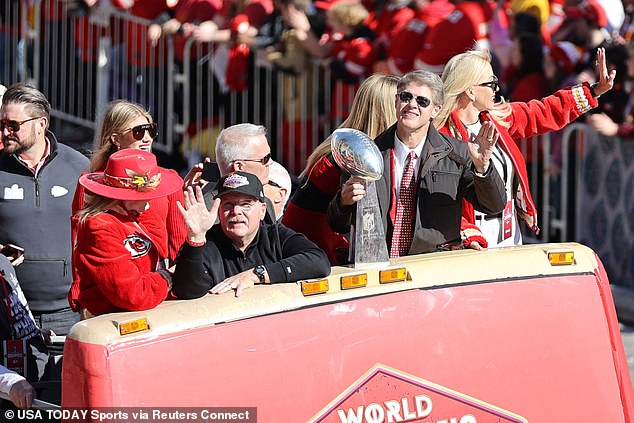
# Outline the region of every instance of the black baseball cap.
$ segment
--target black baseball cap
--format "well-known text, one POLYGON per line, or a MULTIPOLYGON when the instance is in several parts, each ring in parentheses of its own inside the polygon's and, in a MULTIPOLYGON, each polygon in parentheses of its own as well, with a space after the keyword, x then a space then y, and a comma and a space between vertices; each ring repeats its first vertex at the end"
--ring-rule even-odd
POLYGON ((217 182, 216 189, 217 193, 215 198, 220 198, 227 194, 236 192, 251 196, 264 203, 265 199, 264 192, 262 184, 257 176, 250 173, 239 171, 235 171, 224 176, 217 182))

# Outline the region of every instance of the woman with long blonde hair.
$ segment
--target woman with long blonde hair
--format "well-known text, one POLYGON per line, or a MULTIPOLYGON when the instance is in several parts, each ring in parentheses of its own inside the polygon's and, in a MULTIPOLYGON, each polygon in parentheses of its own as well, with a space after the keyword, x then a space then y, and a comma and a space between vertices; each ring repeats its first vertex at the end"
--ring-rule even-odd
MULTIPOLYGON (((326 212, 328 205, 340 187, 341 170, 334 161, 331 152, 331 135, 315 149, 309 157, 305 169, 301 172, 302 183, 291 199, 281 222, 285 225, 304 234, 326 252, 332 265, 341 264, 347 261, 348 241, 344 235, 331 231, 327 221, 326 212)), ((395 101, 398 78, 380 74, 374 74, 363 81, 356 94, 348 117, 338 127, 361 130, 373 139, 396 122, 395 101)))
POLYGON ((475 248, 520 245, 522 241, 518 218, 523 219, 531 229, 538 231, 536 208, 530 192, 525 160, 516 143, 523 139, 562 128, 598 104, 597 97, 611 89, 614 81, 615 72, 608 73, 604 51, 601 47, 598 51, 599 81, 592 85, 585 83, 562 89, 550 96, 528 102, 496 102, 495 96, 500 86, 491 66, 491 58, 488 52, 472 50, 455 56, 445 65, 442 76, 445 101, 434 122, 439 131, 467 142, 476 135, 485 121, 493 121, 498 137, 491 160, 505 185, 507 198, 505 210, 500 215, 486 215, 476 211, 468 201, 463 204, 463 218, 462 232, 465 245, 475 248))

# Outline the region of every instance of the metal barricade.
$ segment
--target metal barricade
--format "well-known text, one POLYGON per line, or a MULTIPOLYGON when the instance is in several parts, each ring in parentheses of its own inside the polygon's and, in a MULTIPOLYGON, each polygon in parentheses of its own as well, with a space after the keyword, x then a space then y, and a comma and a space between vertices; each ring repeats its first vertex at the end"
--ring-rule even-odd
POLYGON ((30 1, 5 1, 1 9, 3 22, 0 65, 5 86, 22 80, 37 87, 46 95, 52 106, 52 129, 65 142, 87 143, 92 139, 102 113, 108 102, 114 99, 125 99, 137 102, 148 108, 160 127, 160 136, 153 146, 166 154, 181 153, 192 163, 204 156, 214 156, 215 137, 222 128, 241 122, 250 122, 267 126, 274 156, 294 174, 299 174, 312 150, 346 117, 357 86, 331 82, 330 71, 315 61, 308 61, 304 71, 296 74, 275 69, 255 50, 248 66, 249 80, 246 89, 239 91, 227 89, 224 83, 228 46, 180 39, 176 48, 173 36, 161 37, 156 45, 149 42, 147 32, 150 22, 106 5, 95 8, 69 8, 71 3, 64 0, 34 0, 30 1))
MULTIPOLYGON (((110 100, 125 99, 141 104, 148 109, 159 126, 159 136, 153 144, 154 148, 166 153, 171 153, 176 143, 174 133, 174 79, 174 46, 172 37, 161 37, 154 45, 148 36, 149 21, 118 10, 110 10, 108 22, 108 36, 111 46, 109 50, 104 50, 104 75, 108 76, 101 85, 102 98, 110 100)), ((104 109, 101 104, 99 110, 104 109)))
POLYGON ((520 149, 526 159, 528 176, 532 195, 538 210, 538 225, 540 229, 539 233, 533 232, 524 225, 521 225, 525 243, 550 242, 561 242, 578 240, 578 233, 576 229, 576 217, 574 212, 577 208, 576 183, 579 179, 583 158, 577 154, 582 151, 584 134, 590 128, 582 124, 572 124, 559 131, 552 132, 520 141, 520 149))
POLYGON ((35 35, 35 24, 34 20, 35 16, 29 12, 33 9, 26 7, 26 2, 21 2, 17 0, 8 1, 7 0, 0 2, 0 44, 4 48, 0 54, 0 82, 4 85, 10 85, 11 83, 32 78, 33 74, 27 74, 28 67, 27 64, 28 49, 32 48, 33 44, 32 40, 35 35))
POLYGON ((159 125, 161 135, 154 144, 157 150, 170 153, 175 143, 173 133, 173 47, 171 37, 161 38, 155 46, 149 42, 147 32, 150 22, 127 13, 107 6, 92 9, 70 8, 71 3, 63 0, 3 1, 0 64, 0 72, 4 86, 21 81, 34 85, 46 95, 52 107, 51 115, 57 122, 52 122, 53 132, 63 132, 62 140, 89 142, 107 103, 114 99, 124 99, 137 102, 147 107, 159 125), (64 130, 72 123, 71 133, 64 130), (80 132, 76 136, 72 131, 80 132))
POLYGON ((175 127, 182 138, 182 150, 192 165, 206 156, 214 158, 216 137, 223 128, 237 123, 246 122, 263 125, 267 128, 274 158, 286 166, 292 174, 299 174, 313 149, 345 118, 349 102, 337 105, 333 100, 333 93, 338 92, 340 97, 352 100, 357 87, 337 85, 337 92, 331 82, 330 70, 323 68, 318 61, 309 61, 302 73, 296 74, 276 69, 264 58, 265 54, 260 51, 252 51, 248 72, 248 82, 246 88, 240 91, 230 89, 226 84, 226 68, 229 52, 228 46, 223 44, 201 43, 190 39, 186 42, 183 55, 182 72, 175 76, 183 92, 181 123, 175 127))

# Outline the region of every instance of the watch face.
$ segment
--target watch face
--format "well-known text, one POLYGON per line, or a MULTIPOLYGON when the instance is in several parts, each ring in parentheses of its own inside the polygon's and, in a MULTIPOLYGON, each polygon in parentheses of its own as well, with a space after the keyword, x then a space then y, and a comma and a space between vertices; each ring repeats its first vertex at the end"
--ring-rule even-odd
POLYGON ((259 265, 254 268, 254 273, 257 275, 261 282, 264 282, 265 278, 265 268, 263 265, 259 265))

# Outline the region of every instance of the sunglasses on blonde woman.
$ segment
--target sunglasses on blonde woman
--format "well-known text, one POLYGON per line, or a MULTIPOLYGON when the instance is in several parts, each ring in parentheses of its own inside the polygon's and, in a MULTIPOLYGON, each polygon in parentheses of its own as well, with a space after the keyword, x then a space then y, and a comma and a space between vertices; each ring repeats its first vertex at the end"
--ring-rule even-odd
POLYGON ((151 123, 145 124, 135 126, 121 133, 124 134, 129 131, 131 131, 132 135, 135 140, 139 141, 143 139, 146 131, 147 131, 151 138, 154 139, 159 135, 158 127, 156 123, 151 123))
POLYGON ((478 84, 478 86, 487 87, 488 87, 494 91, 495 92, 497 92, 499 88, 499 82, 497 79, 493 79, 493 80, 486 82, 478 84))

